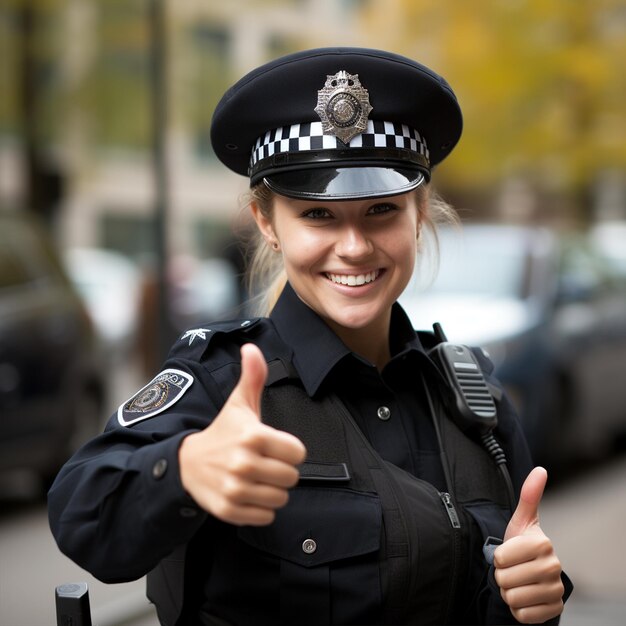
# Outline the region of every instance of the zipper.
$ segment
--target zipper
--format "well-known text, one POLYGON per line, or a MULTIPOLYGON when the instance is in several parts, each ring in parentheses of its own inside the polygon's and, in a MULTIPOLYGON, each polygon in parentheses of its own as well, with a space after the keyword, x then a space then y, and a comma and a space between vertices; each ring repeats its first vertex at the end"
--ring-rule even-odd
POLYGON ((453 529, 453 540, 451 548, 452 552, 452 574, 450 580, 450 586, 448 592, 446 623, 450 623, 452 619, 455 603, 456 591, 459 581, 457 580, 462 548, 461 535, 460 531, 461 527, 460 519, 449 492, 440 492, 439 495, 443 503, 451 525, 453 529))
POLYGON ((440 492, 440 497, 443 503, 452 527, 456 529, 462 528, 461 526, 459 518, 453 502, 449 493, 445 492, 440 492))

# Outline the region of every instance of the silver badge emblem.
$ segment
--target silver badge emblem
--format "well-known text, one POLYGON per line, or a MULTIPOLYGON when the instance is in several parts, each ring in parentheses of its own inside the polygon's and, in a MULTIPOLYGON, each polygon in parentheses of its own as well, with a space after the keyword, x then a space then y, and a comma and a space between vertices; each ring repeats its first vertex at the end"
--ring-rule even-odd
POLYGON ((352 138, 366 130, 369 113, 373 110, 369 100, 369 93, 360 83, 358 75, 352 75, 343 70, 333 75, 328 75, 324 87, 318 91, 318 101, 315 110, 321 119, 324 134, 331 134, 336 136, 345 144, 349 143, 352 138))

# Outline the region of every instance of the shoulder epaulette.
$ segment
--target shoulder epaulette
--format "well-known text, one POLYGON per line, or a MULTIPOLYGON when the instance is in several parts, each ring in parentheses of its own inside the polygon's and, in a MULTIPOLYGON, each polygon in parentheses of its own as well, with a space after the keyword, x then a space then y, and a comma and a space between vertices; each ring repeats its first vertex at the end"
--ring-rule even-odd
POLYGON ((215 338, 220 335, 239 333, 246 333, 259 324, 263 318, 250 318, 244 319, 214 322, 186 330, 181 334, 172 347, 169 355, 186 359, 199 361, 215 338))

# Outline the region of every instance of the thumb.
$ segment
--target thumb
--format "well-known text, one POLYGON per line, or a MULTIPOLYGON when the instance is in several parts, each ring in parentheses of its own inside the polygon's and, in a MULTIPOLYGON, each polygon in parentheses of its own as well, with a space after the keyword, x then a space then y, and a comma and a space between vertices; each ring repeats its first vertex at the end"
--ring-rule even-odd
POLYGON ((539 524, 539 519, 538 510, 547 481, 547 471, 542 467, 535 467, 528 475, 522 487, 520 494, 520 498, 516 509, 507 527, 505 534, 504 541, 523 534, 527 530, 531 527, 539 524))
POLYGON ((234 396, 237 402, 248 407, 260 418, 261 402, 261 398, 268 372, 267 364, 260 349, 255 344, 246 344, 241 347, 241 374, 237 385, 231 394, 231 398, 234 396))

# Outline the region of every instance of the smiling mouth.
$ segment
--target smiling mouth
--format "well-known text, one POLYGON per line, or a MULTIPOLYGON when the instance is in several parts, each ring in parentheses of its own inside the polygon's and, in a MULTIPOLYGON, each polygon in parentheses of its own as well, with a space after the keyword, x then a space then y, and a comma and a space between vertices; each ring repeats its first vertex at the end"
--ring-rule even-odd
POLYGON ((330 273, 325 273, 325 276, 332 282, 338 284, 349 286, 361 286, 375 281, 381 275, 381 269, 366 273, 355 275, 338 274, 330 273))

